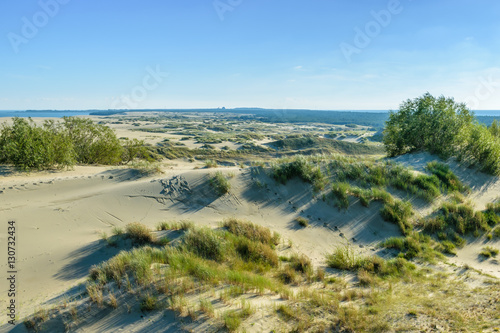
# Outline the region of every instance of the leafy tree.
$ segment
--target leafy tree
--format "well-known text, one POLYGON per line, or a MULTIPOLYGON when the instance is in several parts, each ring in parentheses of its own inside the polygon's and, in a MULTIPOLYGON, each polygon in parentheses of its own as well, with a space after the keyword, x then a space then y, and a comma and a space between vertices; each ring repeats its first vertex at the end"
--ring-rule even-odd
POLYGON ((113 130, 105 125, 93 123, 90 119, 71 117, 63 117, 64 125, 72 142, 73 142, 77 161, 80 163, 91 164, 117 164, 121 162, 122 158, 123 149, 113 130))
POLYGON ((492 123, 489 128, 488 128, 492 135, 496 136, 496 137, 500 138, 500 126, 499 122, 495 119, 492 123))
POLYGON ((128 138, 124 140, 123 147, 123 154, 122 159, 125 164, 129 163, 131 161, 136 158, 150 160, 149 151, 145 146, 143 140, 133 139, 128 139, 128 138))
POLYGON ((466 108, 465 104, 457 103, 451 98, 446 98, 443 96, 436 98, 427 93, 421 97, 411 100, 409 99, 401 104, 399 111, 395 112, 390 112, 384 133, 383 141, 389 156, 395 156, 415 151, 424 150, 446 157, 450 156, 463 142, 467 132, 474 118, 473 114, 466 108))
POLYGON ((74 164, 73 153, 73 147, 65 133, 61 131, 59 126, 52 122, 47 122, 41 127, 36 126, 32 119, 14 118, 12 127, 4 124, 1 130, 0 139, 0 160, 4 162, 12 163, 24 170, 35 169, 46 169, 56 167, 62 167, 74 164))
POLYGON ((391 112, 385 128, 383 140, 388 156, 395 156, 415 151, 424 150, 446 157, 454 155, 472 165, 477 164, 482 171, 500 176, 500 126, 495 120, 489 128, 475 121, 472 112, 468 110, 464 104, 457 103, 451 98, 440 97, 436 98, 427 93, 421 97, 403 102, 398 112, 391 112))

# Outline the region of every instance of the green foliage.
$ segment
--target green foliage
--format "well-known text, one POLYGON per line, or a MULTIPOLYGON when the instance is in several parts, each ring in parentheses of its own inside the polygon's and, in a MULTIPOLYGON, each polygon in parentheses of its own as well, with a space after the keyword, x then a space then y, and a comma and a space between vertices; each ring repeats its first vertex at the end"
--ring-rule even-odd
POLYGON ((330 267, 343 270, 358 271, 363 270, 377 275, 381 277, 406 275, 415 270, 415 266, 407 261, 403 258, 398 258, 387 261, 377 256, 361 256, 357 254, 348 246, 338 247, 332 253, 327 255, 326 258, 327 263, 330 267))
POLYGON ((460 153, 460 157, 471 164, 478 164, 481 170, 488 173, 496 175, 500 175, 500 138, 492 134, 484 125, 474 124, 470 130, 466 141, 460 153))
POLYGON ((467 186, 465 186, 451 170, 447 164, 442 163, 435 161, 427 163, 426 169, 438 178, 443 183, 445 188, 449 191, 465 192, 469 190, 467 186))
POLYGON ((73 117, 64 117, 63 120, 64 125, 73 144, 76 158, 79 163, 90 164, 119 164, 122 160, 123 148, 120 143, 113 130, 105 125, 95 123, 88 119, 73 117))
POLYGON ((387 248, 391 248, 399 250, 405 258, 409 260, 417 257, 428 260, 428 261, 432 261, 436 254, 431 247, 431 238, 427 235, 421 233, 415 232, 410 232, 407 236, 403 237, 391 237, 382 242, 380 245, 387 248))
POLYGON ((150 156, 148 149, 146 148, 143 140, 133 139, 127 139, 123 143, 123 153, 122 160, 124 163, 128 163, 136 158, 150 160, 148 161, 154 160, 150 156))
POLYGON ((243 237, 237 237, 233 242, 235 248, 238 254, 246 261, 268 265, 272 267, 277 267, 279 262, 278 256, 274 250, 267 244, 250 240, 249 238, 243 237))
POLYGON ((499 249, 490 246, 486 246, 481 250, 480 255, 481 255, 486 258, 495 257, 498 255, 499 251, 499 249))
POLYGON ((62 122, 48 120, 38 127, 31 119, 17 118, 12 119, 13 123, 11 126, 4 124, 0 132, 0 162, 13 164, 23 170, 42 170, 72 166, 76 163, 91 164, 117 164, 123 161, 128 162, 134 158, 140 158, 151 159, 142 141, 134 140, 126 140, 123 148, 112 129, 104 125, 95 123, 88 119, 72 117, 64 117, 62 122))
POLYGON ((427 93, 421 97, 411 100, 409 99, 401 104, 398 112, 390 112, 384 133, 384 137, 383 141, 389 156, 395 156, 418 150, 425 150, 443 156, 450 156, 458 145, 462 143, 466 131, 472 123, 473 119, 472 113, 466 108, 465 104, 458 104, 451 98, 446 98, 443 96, 436 98, 427 93))
POLYGON ((273 164, 272 169, 272 177, 279 182, 285 185, 287 181, 295 177, 297 177, 308 183, 315 184, 322 182, 324 176, 321 171, 319 167, 315 165, 303 155, 297 155, 292 161, 288 162, 284 162, 273 164))
POLYGON ((381 211, 381 214, 384 220, 397 224, 400 228, 403 234, 407 234, 411 231, 413 227, 409 220, 413 213, 412 206, 410 202, 404 202, 396 199, 393 203, 385 203, 381 211))
POLYGON ((396 156, 410 152, 424 150, 446 157, 455 155, 473 165, 477 164, 483 172, 500 175, 500 139, 498 135, 498 123, 494 123, 490 128, 476 122, 471 111, 466 108, 465 104, 456 103, 452 98, 446 98, 442 96, 437 98, 427 93, 421 97, 403 102, 398 112, 390 112, 389 119, 386 123, 383 142, 389 156, 396 156))
POLYGON ((482 212, 476 211, 468 204, 457 204, 445 202, 440 209, 440 213, 446 224, 446 225, 451 226, 461 235, 471 232, 487 231, 490 229, 486 220, 482 212))
POLYGON ((17 118, 13 118, 13 125, 9 126, 3 123, 0 136, 0 162, 11 163, 23 170, 59 168, 73 165, 75 162, 74 146, 70 139, 66 130, 59 124, 52 121, 46 121, 42 127, 37 126, 31 119, 17 118))
POLYGON ((335 182, 332 186, 332 194, 335 199, 336 197, 338 209, 346 209, 349 207, 349 203, 348 192, 350 188, 350 184, 343 182, 335 182))

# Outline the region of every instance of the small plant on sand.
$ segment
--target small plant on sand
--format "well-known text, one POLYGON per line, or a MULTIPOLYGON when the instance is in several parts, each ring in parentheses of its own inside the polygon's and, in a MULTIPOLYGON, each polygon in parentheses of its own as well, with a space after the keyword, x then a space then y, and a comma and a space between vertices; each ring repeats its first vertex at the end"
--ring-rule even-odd
POLYGON ((142 299, 140 306, 141 311, 152 311, 159 308, 159 302, 157 296, 154 296, 148 293, 142 299))
POLYGON ((210 318, 212 318, 215 316, 215 312, 214 308, 212 304, 209 300, 201 299, 200 302, 200 312, 201 310, 204 314, 210 318))
POLYGON ((206 160, 205 163, 205 167, 208 168, 217 168, 218 165, 216 161, 214 160, 206 160))
POLYGON ((337 205, 339 209, 346 209, 349 207, 349 203, 348 192, 350 188, 350 184, 343 182, 337 182, 332 185, 332 193, 333 197, 337 199, 337 205))
POLYGON ((274 246, 279 244, 280 235, 275 232, 271 232, 269 229, 252 223, 248 221, 236 219, 237 218, 228 218, 223 220, 222 225, 223 227, 227 228, 229 232, 236 235, 241 236, 267 244, 271 246, 274 246))
POLYGON ((307 227, 309 224, 309 220, 306 218, 302 217, 298 217, 294 220, 296 220, 298 224, 302 227, 307 227))
POLYGON ((214 188, 218 195, 223 195, 229 192, 231 185, 229 181, 224 175, 221 171, 217 171, 214 176, 210 178, 210 183, 213 188, 214 188))
POLYGON ((113 227, 112 231, 113 235, 118 236, 120 236, 124 233, 123 229, 115 226, 116 227, 113 227))
POLYGON ((381 211, 381 214, 384 220, 397 224, 400 228, 402 233, 406 235, 411 231, 413 227, 409 219, 413 214, 412 206, 410 202, 404 202, 396 199, 393 203, 385 203, 381 211))
POLYGON ((490 246, 486 246, 481 250, 480 255, 486 258, 495 257, 498 255, 499 251, 499 249, 490 246))
POLYGON ((127 225, 126 228, 127 235, 134 243, 141 244, 154 243, 155 239, 154 235, 148 227, 138 222, 134 222, 127 225))
POLYGON ((227 247, 226 241, 221 234, 213 231, 207 228, 203 228, 201 229, 192 229, 186 234, 184 239, 184 243, 187 249, 188 249, 197 255, 206 259, 218 261, 222 261, 224 259, 227 247))
POLYGON ((114 294, 111 293, 109 296, 109 304, 112 308, 116 309, 118 307, 118 303, 116 298, 114 294))

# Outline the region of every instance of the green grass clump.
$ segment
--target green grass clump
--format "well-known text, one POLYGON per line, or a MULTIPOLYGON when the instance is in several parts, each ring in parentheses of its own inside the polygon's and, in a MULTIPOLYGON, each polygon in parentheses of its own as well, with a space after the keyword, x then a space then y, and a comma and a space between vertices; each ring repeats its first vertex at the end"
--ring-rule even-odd
POLYGON ((499 249, 490 246, 486 246, 481 250, 480 255, 486 258, 495 257, 498 255, 499 251, 499 249))
POLYGON ((131 239, 134 243, 141 244, 153 243, 155 242, 155 238, 153 234, 149 228, 143 224, 142 224, 138 222, 134 222, 127 225, 126 228, 127 237, 131 239))
POLYGON ((338 269, 343 270, 357 270, 361 265, 361 260, 356 254, 352 248, 348 246, 341 247, 337 247, 331 254, 326 255, 326 261, 329 267, 338 269))
POLYGON ((313 273, 313 269, 311 261, 307 256, 303 255, 294 254, 289 258, 290 266, 291 268, 300 273, 311 275, 313 273))
POLYGON ((205 228, 199 229, 192 229, 185 235, 184 242, 185 247, 188 251, 192 252, 201 257, 210 260, 221 261, 223 260, 227 249, 226 241, 221 233, 205 228))
POLYGON ((326 256, 326 261, 329 267, 344 270, 355 271, 364 270, 367 272, 372 273, 382 278, 390 276, 397 277, 408 275, 417 268, 405 259, 400 257, 387 261, 377 256, 363 256, 357 255, 348 245, 343 247, 337 247, 334 252, 326 256))
POLYGON ((286 184, 288 180, 297 177, 306 182, 313 184, 315 190, 321 190, 323 187, 324 179, 325 177, 321 171, 320 167, 316 165, 309 159, 302 155, 298 155, 290 161, 282 160, 272 165, 272 171, 271 176, 277 181, 283 184, 286 184))
POLYGON ((248 221, 242 220, 235 218, 228 218, 223 220, 222 225, 223 227, 227 228, 229 232, 235 235, 239 236, 243 236, 252 240, 258 241, 262 243, 274 246, 279 244, 280 235, 275 232, 272 233, 269 229, 252 223, 248 221))
POLYGON ((231 185, 229 181, 224 175, 221 171, 217 171, 214 176, 210 178, 210 183, 213 188, 214 188, 218 195, 223 195, 229 192, 231 185))
POLYGON ((218 166, 217 162, 214 160, 206 160, 205 163, 205 167, 208 168, 217 168, 218 166))
POLYGON ((160 307, 159 302, 157 297, 150 294, 146 294, 142 299, 140 305, 140 310, 143 311, 152 311, 157 309, 160 307))
POLYGON ((433 241, 429 235, 426 235, 419 232, 412 231, 406 237, 391 237, 380 243, 380 246, 388 248, 392 248, 397 250, 401 253, 397 256, 401 256, 406 259, 409 260, 416 258, 425 262, 434 263, 438 259, 444 258, 440 252, 443 252, 443 248, 441 244, 433 241))
POLYGON ((447 225, 452 226, 458 233, 463 235, 469 232, 487 231, 490 229, 486 220, 482 212, 475 211, 470 204, 457 204, 445 202, 440 209, 440 213, 447 225))
POLYGON ((168 222, 164 221, 157 224, 157 229, 158 231, 167 230, 181 230, 186 231, 194 227, 194 223, 192 221, 186 220, 181 220, 183 221, 175 222, 168 222))
POLYGON ((441 244, 443 247, 443 248, 442 252, 445 253, 453 255, 457 255, 456 254, 455 244, 450 241, 446 240, 445 240, 441 242, 441 244))
POLYGON ((309 220, 306 218, 302 217, 298 217, 294 220, 302 227, 307 227, 309 224, 309 220))
POLYGON ((274 267, 278 267, 279 261, 278 256, 274 250, 272 250, 268 244, 259 242, 257 241, 253 241, 245 237, 240 236, 234 240, 234 244, 235 248, 238 253, 244 260, 256 263, 260 263, 274 267))
POLYGON ((337 200, 337 206, 341 209, 347 209, 349 206, 349 200, 348 195, 350 187, 351 186, 347 183, 343 182, 335 182, 332 186, 332 193, 333 197, 337 200))
POLYGON ((452 172, 447 164, 442 163, 435 161, 427 163, 426 169, 438 178, 443 184, 447 191, 451 192, 456 191, 461 193, 466 192, 470 189, 461 182, 457 176, 452 172))
POLYGON ((397 224, 400 228, 401 232, 406 235, 413 229, 413 227, 409 219, 413 214, 412 206, 410 202, 404 202, 396 199, 393 203, 385 203, 381 211, 381 214, 384 220, 397 224))

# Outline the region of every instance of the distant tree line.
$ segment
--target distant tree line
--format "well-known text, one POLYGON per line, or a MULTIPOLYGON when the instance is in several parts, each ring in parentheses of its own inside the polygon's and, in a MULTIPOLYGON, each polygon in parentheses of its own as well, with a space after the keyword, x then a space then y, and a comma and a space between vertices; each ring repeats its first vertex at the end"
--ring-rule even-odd
POLYGON ((427 92, 421 97, 403 102, 398 111, 389 113, 389 118, 386 123, 383 140, 389 157, 416 151, 427 151, 445 158, 455 156, 460 160, 464 160, 473 165, 478 165, 482 171, 500 176, 500 125, 495 119, 489 127, 479 123, 474 117, 473 113, 463 103, 456 103, 453 98, 447 98, 443 96, 436 98, 427 92))
POLYGON ((69 167, 77 164, 96 164, 113 165, 130 162, 133 158, 148 158, 148 152, 143 142, 136 139, 120 142, 113 130, 104 125, 95 123, 89 119, 70 117, 64 117, 62 121, 46 120, 41 126, 37 126, 31 118, 12 118, 12 125, 4 124, 0 130, 0 163, 11 163, 23 170, 38 170, 69 167))

